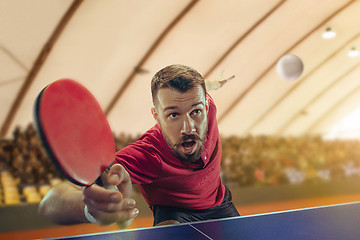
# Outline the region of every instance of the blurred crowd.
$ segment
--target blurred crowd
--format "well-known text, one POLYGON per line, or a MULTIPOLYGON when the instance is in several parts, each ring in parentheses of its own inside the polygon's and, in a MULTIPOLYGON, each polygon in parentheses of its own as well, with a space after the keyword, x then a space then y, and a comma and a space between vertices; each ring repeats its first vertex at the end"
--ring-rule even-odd
POLYGON ((309 182, 313 182, 328 181, 347 178, 360 178, 360 142, 355 140, 337 140, 327 141, 318 136, 304 137, 289 137, 285 138, 281 137, 265 136, 250 136, 242 138, 236 137, 222 138, 223 150, 222 167, 224 180, 234 182, 241 186, 266 185, 291 184, 297 184, 309 182))
POLYGON ((53 182, 61 178, 55 170, 42 145, 36 130, 32 124, 29 124, 26 129, 22 130, 18 127, 14 131, 11 139, 2 139, 0 143, 0 172, 1 176, 0 191, 3 195, 0 202, 11 203, 18 203, 31 199, 39 200, 44 193, 40 194, 39 190, 44 188, 49 189, 53 182), (25 196, 29 191, 29 189, 33 189, 29 193, 33 196, 25 196))
POLYGON ((42 185, 50 183, 51 179, 59 177, 48 157, 42 145, 38 135, 33 125, 29 124, 25 130, 22 131, 17 127, 13 133, 13 138, 8 140, 5 139, 1 140, 0 155, 0 170, 10 170, 13 176, 18 180, 20 185, 26 185, 37 184, 42 185))
MULTIPOLYGON (((239 186, 275 185, 284 184, 297 184, 309 182, 329 181, 347 178, 360 178, 360 141, 326 141, 319 137, 291 137, 257 136, 239 137, 233 136, 221 139, 223 147, 222 158, 222 179, 227 184, 235 184, 239 186)), ((15 189, 19 194, 19 200, 9 202, 26 202, 27 196, 23 195, 31 189, 36 189, 32 194, 40 194, 34 201, 38 201, 54 183, 64 180, 62 176, 57 172, 43 147, 37 132, 31 123, 24 129, 16 128, 11 139, 2 139, 0 143, 0 203, 6 203, 5 192, 1 189, 15 189)), ((114 136, 117 151, 135 141, 141 135, 135 136, 122 133, 114 136)))

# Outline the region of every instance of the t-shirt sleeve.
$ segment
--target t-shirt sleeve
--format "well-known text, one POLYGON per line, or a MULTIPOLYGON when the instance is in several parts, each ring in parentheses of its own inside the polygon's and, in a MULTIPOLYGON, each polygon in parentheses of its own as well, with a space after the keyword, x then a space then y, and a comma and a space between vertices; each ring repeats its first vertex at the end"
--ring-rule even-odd
POLYGON ((127 146, 116 153, 115 163, 120 163, 129 172, 132 182, 136 184, 145 184, 150 183, 156 180, 159 176, 161 172, 161 162, 156 149, 153 144, 151 144, 141 139, 140 139, 134 143, 127 146))

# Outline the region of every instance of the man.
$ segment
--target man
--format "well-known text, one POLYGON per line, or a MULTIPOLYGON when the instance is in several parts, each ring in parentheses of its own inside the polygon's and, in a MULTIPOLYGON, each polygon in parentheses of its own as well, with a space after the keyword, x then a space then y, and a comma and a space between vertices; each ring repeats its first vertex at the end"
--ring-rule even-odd
POLYGON ((152 113, 157 124, 140 137, 137 141, 119 151, 107 177, 107 184, 117 186, 118 191, 103 188, 96 185, 82 189, 67 182, 56 186, 48 193, 40 204, 40 213, 56 222, 66 224, 86 222, 91 222, 101 224, 111 224, 116 222, 122 227, 126 227, 138 213, 134 200, 129 198, 131 193, 131 183, 136 183, 154 213, 154 225, 158 225, 178 223, 237 216, 239 215, 231 200, 231 193, 221 182, 220 176, 221 144, 216 119, 216 106, 206 90, 216 89, 222 86, 227 80, 220 81, 213 83, 206 88, 204 79, 198 72, 191 68, 181 65, 171 65, 157 72, 152 80, 151 88, 154 107, 152 113))

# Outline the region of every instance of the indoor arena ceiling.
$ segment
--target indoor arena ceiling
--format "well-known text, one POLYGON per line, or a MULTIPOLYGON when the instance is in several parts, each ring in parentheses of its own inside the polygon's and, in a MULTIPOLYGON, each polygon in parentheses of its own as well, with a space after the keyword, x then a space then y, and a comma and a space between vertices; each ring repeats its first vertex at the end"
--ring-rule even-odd
MULTIPOLYGON (((16 126, 25 127, 33 120, 33 106, 35 98, 44 86, 60 78, 73 78, 83 84, 95 95, 106 114, 114 133, 139 134, 155 124, 151 114, 150 80, 155 72, 167 65, 178 63, 191 66, 199 71, 206 79, 213 80, 222 74, 226 77, 233 75, 237 76, 221 89, 211 93, 217 104, 219 127, 224 136, 268 135, 295 136, 312 134, 329 135, 336 125, 360 106, 360 57, 348 57, 349 49, 360 48, 360 1, 338 0, 204 0, 200 1, 180 0, 102 0, 0 0, 0 101, 1 113, 0 117, 1 137, 9 137, 16 126), (298 80, 288 81, 281 79, 276 71, 276 64, 280 57, 290 53, 299 56, 304 62, 304 71, 298 80), (337 33, 334 38, 325 39, 321 36, 328 27, 337 33)), ((338 134, 360 133, 360 125, 338 131, 338 134)))

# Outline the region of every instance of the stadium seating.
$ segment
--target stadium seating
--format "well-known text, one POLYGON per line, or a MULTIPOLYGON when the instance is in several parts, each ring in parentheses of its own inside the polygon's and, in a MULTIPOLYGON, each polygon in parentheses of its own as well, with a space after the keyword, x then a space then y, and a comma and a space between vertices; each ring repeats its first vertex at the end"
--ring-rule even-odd
MULTIPOLYGON (((360 178, 360 141, 326 141, 317 136, 307 136, 295 138, 283 138, 271 136, 257 136, 233 137, 222 137, 222 178, 225 184, 235 184, 241 187, 287 184, 301 184, 307 182, 325 182, 347 178, 360 178)), ((2 139, 0 143, 0 205, 9 204, 32 203, 38 203, 52 187, 64 180, 55 169, 50 161, 32 124, 25 129, 18 128, 14 131, 12 139, 2 139)), ((122 133, 114 137, 117 151, 135 141, 140 136, 132 136, 122 133)))

